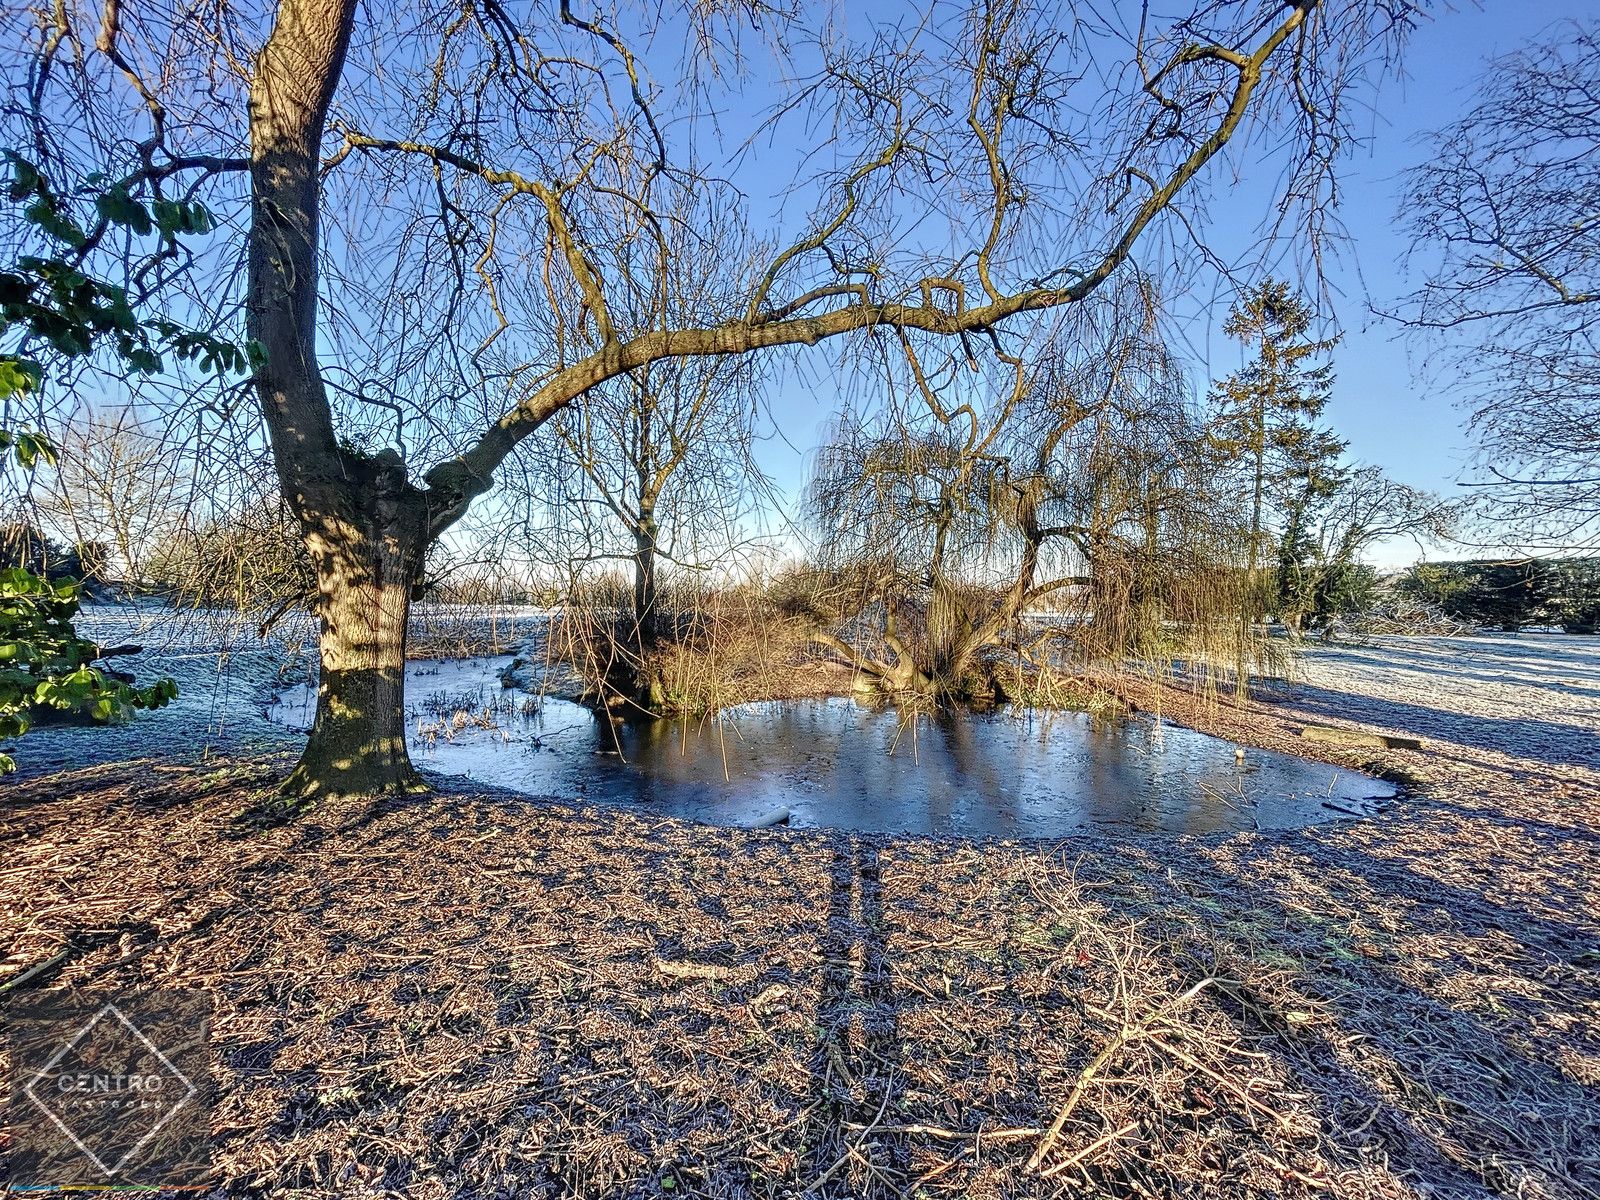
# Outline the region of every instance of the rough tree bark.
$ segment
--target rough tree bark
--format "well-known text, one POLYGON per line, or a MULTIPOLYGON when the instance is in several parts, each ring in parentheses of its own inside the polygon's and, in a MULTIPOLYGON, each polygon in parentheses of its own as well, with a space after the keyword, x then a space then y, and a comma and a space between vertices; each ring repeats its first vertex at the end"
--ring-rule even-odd
POLYGON ((306 750, 284 789, 297 796, 415 790, 421 785, 407 755, 402 701, 407 617, 429 531, 427 496, 407 481, 404 463, 393 450, 370 458, 341 449, 316 355, 321 139, 353 27, 355 0, 282 0, 273 32, 258 58, 250 94, 252 207, 248 262, 247 317, 250 335, 266 354, 255 379, 284 497, 299 522, 317 575, 320 668, 316 714, 306 750))
POLYGON ((426 507, 419 492, 407 483, 400 458, 390 451, 376 460, 348 463, 351 479, 365 479, 365 485, 335 512, 308 512, 303 518, 317 573, 320 667, 316 716, 305 752, 284 790, 302 796, 421 790, 422 785, 408 758, 404 706, 404 674, 407 628, 412 593, 419 580, 427 536, 426 507))

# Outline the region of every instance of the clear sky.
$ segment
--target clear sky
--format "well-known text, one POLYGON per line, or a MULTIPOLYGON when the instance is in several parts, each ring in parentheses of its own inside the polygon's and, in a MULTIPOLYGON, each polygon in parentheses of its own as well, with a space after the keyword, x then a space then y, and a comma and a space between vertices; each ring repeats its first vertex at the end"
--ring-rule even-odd
MULTIPOLYGON (((1470 450, 1464 414, 1453 402, 1449 375, 1421 371, 1421 347, 1404 339, 1398 326, 1371 311, 1388 309, 1410 288, 1401 267, 1408 244, 1396 220, 1400 177, 1427 153, 1420 136, 1448 123, 1466 107, 1486 62, 1540 35, 1579 9, 1553 0, 1501 0, 1497 3, 1440 5, 1412 39, 1405 55, 1403 77, 1386 80, 1373 110, 1356 132, 1364 139, 1345 164, 1340 218, 1350 239, 1325 267, 1344 341, 1334 356, 1338 379, 1325 419, 1350 445, 1351 458, 1379 465, 1399 481, 1457 495, 1462 491, 1457 481, 1470 471, 1470 450)), ((780 434, 767 443, 760 457, 783 491, 798 498, 808 456, 836 399, 827 351, 817 351, 768 396, 780 434)), ((1213 304, 1199 303, 1184 323, 1197 391, 1203 392, 1209 380, 1239 367, 1241 350, 1219 331, 1232 296, 1224 289, 1213 304)), ((1236 208, 1253 219, 1267 202, 1270 179, 1244 179, 1236 208)), ((1406 540, 1379 547, 1370 555, 1382 567, 1402 566, 1418 559, 1414 544, 1406 540)), ((1465 556, 1470 550, 1445 548, 1429 557, 1465 556)))
MULTIPOLYGON (((1455 404, 1449 375, 1419 371, 1418 348, 1403 341, 1394 323, 1373 315, 1368 305, 1384 309, 1409 289, 1400 267, 1408 246, 1397 220, 1399 175, 1426 155, 1418 136, 1450 122, 1466 105, 1486 62, 1538 36, 1562 18, 1579 14, 1584 6, 1545 0, 1503 0, 1440 12, 1434 24, 1419 31, 1406 58, 1406 78, 1386 84, 1366 147, 1359 150, 1349 166, 1343 218, 1351 236, 1350 255, 1330 272, 1332 285, 1340 292, 1338 316, 1347 331, 1335 358, 1338 380, 1327 416, 1338 433, 1351 441, 1351 455, 1379 465, 1401 482, 1459 493, 1457 480, 1470 469, 1470 446, 1463 413, 1455 404)), ((1416 558, 1410 543, 1387 547, 1381 557, 1396 565, 1416 558)))

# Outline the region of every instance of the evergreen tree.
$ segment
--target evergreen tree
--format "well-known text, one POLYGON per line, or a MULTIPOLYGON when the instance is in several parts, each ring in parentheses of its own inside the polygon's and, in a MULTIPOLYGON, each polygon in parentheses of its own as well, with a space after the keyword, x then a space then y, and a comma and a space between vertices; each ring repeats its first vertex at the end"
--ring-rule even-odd
POLYGON ((1348 444, 1327 430, 1294 418, 1279 428, 1277 441, 1278 459, 1266 476, 1266 487, 1283 524, 1277 540, 1277 575, 1273 606, 1287 625, 1298 631, 1308 617, 1319 613, 1318 594, 1331 568, 1337 565, 1326 561, 1329 548, 1322 543, 1320 520, 1329 501, 1339 494, 1352 473, 1341 461, 1348 444))
MULTIPOLYGON (((1325 360, 1339 340, 1310 337, 1315 313, 1287 282, 1268 279, 1239 299, 1230 312, 1223 330, 1254 354, 1244 367, 1216 383, 1212 390, 1211 447, 1225 463, 1242 469, 1249 502, 1248 567, 1255 578, 1276 537, 1268 522, 1267 505, 1277 499, 1283 522, 1281 542, 1292 558, 1302 540, 1314 505, 1337 489, 1342 443, 1314 424, 1328 403, 1333 382, 1332 364, 1325 360)), ((1279 584, 1284 582, 1284 556, 1280 551, 1279 584)))

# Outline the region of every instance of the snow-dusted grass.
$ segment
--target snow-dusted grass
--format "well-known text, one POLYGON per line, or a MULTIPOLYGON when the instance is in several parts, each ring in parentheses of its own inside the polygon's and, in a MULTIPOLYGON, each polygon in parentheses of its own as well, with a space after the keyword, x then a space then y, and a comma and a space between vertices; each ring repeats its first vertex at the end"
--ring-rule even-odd
POLYGON ((242 614, 217 611, 177 611, 164 606, 131 604, 87 606, 75 623, 80 634, 105 646, 140 645, 141 653, 114 658, 106 665, 134 674, 140 684, 168 676, 178 682, 179 696, 163 709, 141 714, 115 726, 46 725, 36 728, 11 747, 24 777, 97 764, 148 758, 192 759, 213 753, 232 754, 291 749, 297 741, 292 733, 265 718, 265 709, 278 683, 285 675, 304 678, 306 652, 315 653, 310 624, 289 622, 263 641, 255 622, 242 614))
POLYGON ((1550 634, 1383 638, 1366 645, 1313 647, 1303 652, 1293 684, 1264 690, 1269 699, 1281 696, 1298 709, 1334 720, 1374 725, 1472 749, 1492 751, 1559 767, 1600 769, 1600 638, 1550 634))
MULTIPOLYGON (((290 611, 280 616, 263 639, 258 615, 225 610, 178 610, 157 601, 87 605, 74 623, 81 635, 107 647, 134 644, 143 648, 139 654, 115 657, 106 665, 134 674, 141 684, 171 676, 179 686, 179 697, 163 710, 141 714, 116 727, 45 726, 35 729, 13 748, 23 772, 28 775, 143 758, 182 758, 297 749, 304 733, 268 716, 280 686, 315 679, 316 623, 308 612, 290 611)), ((533 607, 418 605, 413 607, 413 644, 431 642, 450 647, 519 642, 550 613, 533 607)), ((438 672, 423 663, 415 669, 422 675, 438 672)))
POLYGON ((1600 772, 1593 764, 1594 642, 1529 636, 1310 650, 1298 677, 1242 707, 1168 689, 1164 711, 1234 741, 1374 764, 1414 783, 1382 816, 1293 829, 1155 840, 1088 833, 1050 845, 890 837, 839 830, 718 828, 595 804, 562 805, 459 781, 429 798, 334 801, 289 818, 269 802, 285 758, 194 766, 107 767, 7 785, 0 814, 0 986, 96 993, 146 985, 204 987, 212 996, 215 1196, 402 1194, 424 1200, 473 1195, 1045 1197, 1094 1195, 1393 1200, 1589 1200, 1600 1195, 1600 772), (1375 750, 1302 741, 1308 723, 1381 724, 1423 735, 1422 749, 1375 750), (1025 1166, 1053 1122, 1049 1179, 1025 1166))

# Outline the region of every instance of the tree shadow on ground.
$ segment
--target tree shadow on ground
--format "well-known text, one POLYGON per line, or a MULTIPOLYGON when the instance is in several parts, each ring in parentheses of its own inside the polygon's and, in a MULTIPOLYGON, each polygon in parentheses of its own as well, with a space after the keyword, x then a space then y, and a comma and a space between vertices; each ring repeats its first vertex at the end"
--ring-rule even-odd
POLYGON ((910 1165, 904 1137, 875 1133, 876 1127, 892 1123, 904 1082, 887 943, 880 850, 865 838, 842 838, 829 867, 827 919, 818 939, 821 978, 815 1022, 819 1038, 812 1060, 810 1104, 818 1115, 811 1123, 811 1138, 802 1160, 811 1179, 805 1191, 823 1194, 842 1192, 857 1196, 904 1195, 910 1165))
MULTIPOLYGON (((1600 1008, 1600 972, 1593 957, 1600 927, 1584 917, 1580 880, 1566 897, 1543 895, 1518 904, 1443 881, 1413 858, 1379 857, 1331 836, 1247 840, 1226 856, 1188 843, 1145 849, 1136 856, 1136 887, 1101 860, 1087 867, 1108 885, 1097 896, 1126 909, 1173 941, 1210 955, 1215 973, 1235 981, 1219 991, 1220 1002, 1256 1048, 1280 1059, 1321 1110, 1332 1140, 1352 1168, 1381 1161, 1396 1177, 1425 1183, 1430 1195, 1600 1195, 1600 1172, 1588 1149, 1600 1139, 1600 1031, 1570 1024, 1576 1014, 1600 1008), (1551 916, 1566 900, 1571 920, 1551 916), (1546 1037, 1553 1025, 1571 1036, 1546 1037)), ((1534 858, 1571 861, 1572 831, 1507 819, 1534 858)))
POLYGON ((1377 699, 1302 683, 1279 684, 1262 694, 1312 715, 1345 722, 1352 712, 1361 712, 1364 720, 1439 741, 1482 750, 1501 751, 1513 745, 1520 756, 1550 765, 1600 767, 1600 736, 1592 727, 1528 718, 1497 718, 1463 714, 1428 705, 1377 699))

